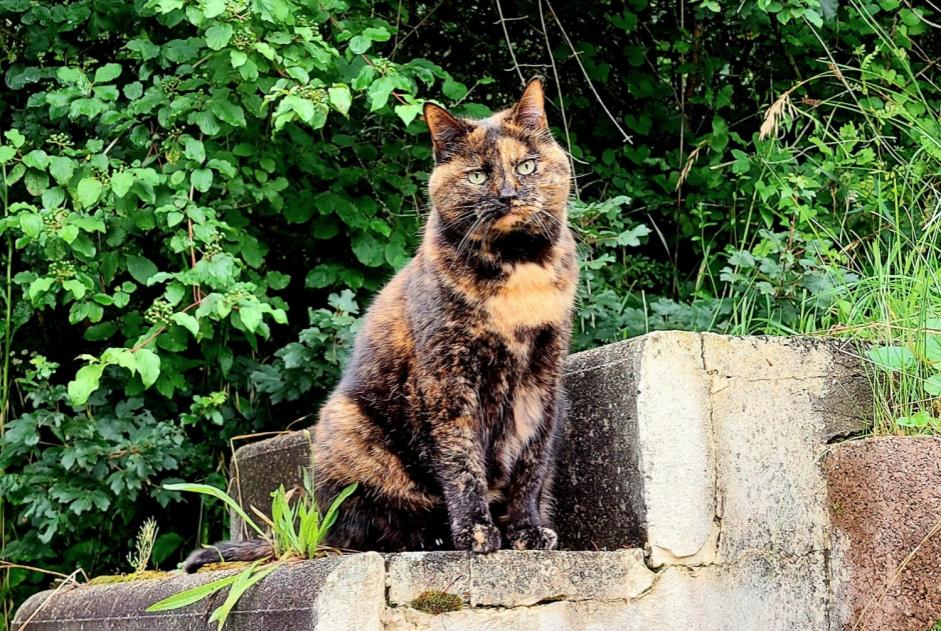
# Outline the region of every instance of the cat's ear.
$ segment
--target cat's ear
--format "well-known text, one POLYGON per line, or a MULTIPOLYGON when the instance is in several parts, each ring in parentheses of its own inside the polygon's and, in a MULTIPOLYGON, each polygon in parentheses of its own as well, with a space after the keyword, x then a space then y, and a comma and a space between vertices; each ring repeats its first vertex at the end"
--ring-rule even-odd
POLYGON ((425 102, 423 109, 424 119, 430 131, 434 150, 437 155, 443 153, 470 130, 469 126, 464 122, 454 117, 443 108, 435 104, 425 102))
POLYGON ((526 86, 520 99, 513 109, 512 116, 513 120, 522 127, 538 131, 547 130, 548 126, 544 104, 544 93, 542 80, 538 77, 533 77, 526 86))

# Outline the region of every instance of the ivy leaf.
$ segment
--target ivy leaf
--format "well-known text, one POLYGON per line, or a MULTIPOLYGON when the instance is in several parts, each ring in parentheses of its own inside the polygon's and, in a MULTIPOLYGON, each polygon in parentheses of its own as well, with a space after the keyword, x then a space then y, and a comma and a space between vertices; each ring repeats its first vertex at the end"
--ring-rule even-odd
POLYGON ((76 190, 77 199, 82 206, 88 208, 98 201, 102 188, 101 182, 95 178, 89 177, 85 177, 79 183, 76 190))
POLYGON ((99 363, 85 366, 78 370, 74 379, 68 385, 68 394, 72 404, 77 407, 85 404, 90 396, 99 386, 102 373, 106 365, 99 363))
POLYGON ((207 46, 213 50, 220 50, 226 46, 230 40, 234 32, 231 25, 226 23, 215 25, 206 30, 205 37, 207 46))
POLYGON ((159 376, 161 363, 158 355, 152 351, 146 348, 141 348, 134 353, 137 371, 140 375, 145 388, 147 388, 154 384, 159 376))

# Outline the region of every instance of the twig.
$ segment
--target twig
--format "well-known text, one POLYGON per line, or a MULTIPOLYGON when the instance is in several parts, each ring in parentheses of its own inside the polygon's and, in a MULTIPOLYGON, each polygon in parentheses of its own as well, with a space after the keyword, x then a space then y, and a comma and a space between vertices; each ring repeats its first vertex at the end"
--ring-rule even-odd
POLYGON ((420 20, 416 26, 409 31, 401 40, 396 42, 392 50, 389 55, 389 59, 393 60, 395 55, 398 50, 410 36, 416 32, 429 18, 444 2, 444 0, 439 0, 439 2, 420 20))
POLYGON ((591 80, 585 68, 580 59, 579 53, 575 48, 560 21, 549 0, 545 0, 546 4, 552 16, 560 30, 590 88, 596 99, 608 117, 622 136, 624 141, 632 144, 632 137, 625 132, 617 120, 604 103, 591 80))
MULTIPOLYGON (((546 45, 546 49, 550 59, 554 80, 556 87, 566 141, 566 152, 569 158, 571 170, 574 176, 575 170, 574 160, 571 153, 571 143, 569 127, 557 69, 549 38, 543 10, 542 0, 538 0, 537 5, 538 7, 540 20, 546 45)), ((576 179, 572 177, 572 182, 575 192, 575 197, 580 199, 580 192, 576 179)))
POLYGON ((503 14, 502 8, 500 0, 495 0, 501 25, 505 38, 509 53, 513 63, 513 66, 517 73, 521 82, 521 85, 525 85, 526 81, 521 70, 516 58, 506 25, 506 20, 503 14))

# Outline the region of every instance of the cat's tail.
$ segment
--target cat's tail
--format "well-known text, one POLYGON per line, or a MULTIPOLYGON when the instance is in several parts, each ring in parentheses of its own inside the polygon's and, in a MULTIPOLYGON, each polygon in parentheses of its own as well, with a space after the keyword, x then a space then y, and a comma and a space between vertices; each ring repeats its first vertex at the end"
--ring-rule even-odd
POLYGON ((195 550, 189 555, 183 563, 183 569, 188 573, 193 573, 206 564, 213 563, 235 561, 253 561, 274 556, 274 551, 270 542, 263 539, 250 539, 239 541, 223 541, 216 544, 195 550))

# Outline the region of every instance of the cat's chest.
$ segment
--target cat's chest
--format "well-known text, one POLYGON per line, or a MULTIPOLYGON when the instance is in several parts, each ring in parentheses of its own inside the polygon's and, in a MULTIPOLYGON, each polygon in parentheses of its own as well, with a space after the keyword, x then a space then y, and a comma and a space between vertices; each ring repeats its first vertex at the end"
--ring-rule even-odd
POLYGON ((529 351, 525 344, 521 344, 520 331, 537 330, 546 326, 557 326, 569 319, 574 300, 576 282, 554 267, 532 263, 525 263, 516 266, 501 285, 483 301, 484 326, 489 330, 502 336, 515 351, 529 351))

